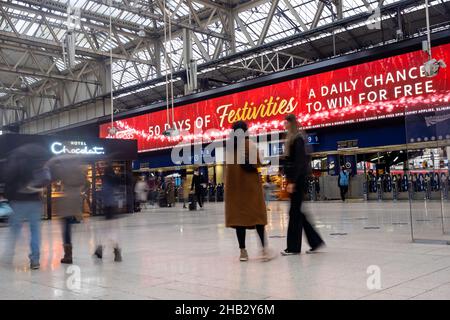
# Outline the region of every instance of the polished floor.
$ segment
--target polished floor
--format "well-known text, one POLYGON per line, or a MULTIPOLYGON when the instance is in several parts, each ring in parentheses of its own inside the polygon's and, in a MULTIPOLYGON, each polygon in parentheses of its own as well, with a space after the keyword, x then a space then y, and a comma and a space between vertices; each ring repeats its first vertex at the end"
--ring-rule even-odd
MULTIPOLYGON (((33 272, 27 266, 27 229, 24 229, 24 238, 18 246, 13 266, 0 263, 0 299, 450 299, 450 245, 413 243, 411 239, 411 220, 416 238, 446 241, 449 237, 441 234, 449 232, 446 216, 443 223, 440 211, 449 209, 438 202, 419 203, 413 207, 413 217, 409 214, 410 206, 408 202, 387 203, 369 202, 317 202, 304 205, 328 245, 319 253, 277 258, 269 262, 262 262, 255 232, 248 232, 248 248, 251 259, 245 263, 238 262, 238 249, 234 231, 224 228, 223 204, 207 204, 206 210, 190 212, 179 207, 150 209, 118 220, 114 229, 120 234, 124 262, 114 264, 111 249, 107 248, 102 262, 95 261, 91 255, 95 245, 94 233, 106 231, 108 226, 103 219, 89 219, 74 227, 74 267, 59 264, 62 253, 59 221, 43 222, 43 235, 41 269, 33 272)), ((270 206, 268 233, 271 249, 278 251, 284 248, 287 223, 287 202, 272 202, 270 206)), ((4 245, 8 239, 8 228, 0 226, 0 245, 4 245)))

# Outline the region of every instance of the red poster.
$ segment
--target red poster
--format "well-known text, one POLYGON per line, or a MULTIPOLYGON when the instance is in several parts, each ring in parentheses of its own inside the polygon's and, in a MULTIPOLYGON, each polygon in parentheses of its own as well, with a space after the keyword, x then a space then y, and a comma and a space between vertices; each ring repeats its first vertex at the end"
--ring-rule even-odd
MULTIPOLYGON (((184 133, 176 137, 167 137, 162 134, 168 127, 166 110, 159 111, 118 121, 113 124, 119 130, 114 138, 131 139, 138 139, 138 151, 145 151, 169 148, 181 142, 191 143, 196 139, 203 139, 205 143, 212 138, 224 138, 233 122, 240 120, 247 121, 251 130, 256 133, 260 130, 275 131, 282 130, 282 122, 286 114, 294 113, 305 129, 315 128, 402 116, 406 112, 431 111, 437 108, 450 106, 450 44, 433 48, 433 57, 447 63, 449 67, 441 69, 437 76, 430 78, 426 77, 421 66, 427 59, 427 55, 421 51, 404 54, 284 82, 228 95, 174 108, 174 119, 170 116, 170 120, 176 128, 184 133)), ((100 138, 111 137, 109 133, 110 123, 100 125, 100 138)))

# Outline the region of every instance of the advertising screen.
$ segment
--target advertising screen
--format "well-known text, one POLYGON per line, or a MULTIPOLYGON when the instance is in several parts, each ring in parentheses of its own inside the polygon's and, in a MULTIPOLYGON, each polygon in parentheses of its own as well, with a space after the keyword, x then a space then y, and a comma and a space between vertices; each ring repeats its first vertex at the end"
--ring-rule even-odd
MULTIPOLYGON (((168 148, 181 143, 194 143, 198 141, 224 138, 235 121, 244 120, 255 134, 262 130, 269 131, 282 131, 284 117, 291 113, 295 114, 305 130, 309 129, 379 120, 423 112, 437 111, 450 106, 450 67, 442 68, 437 76, 429 78, 425 76, 422 65, 427 59, 426 52, 416 51, 374 61, 351 66, 266 86, 176 107, 172 110, 162 110, 121 120, 115 121, 114 126, 118 131, 114 137, 109 134, 110 124, 103 124, 100 128, 100 138, 137 139, 139 152, 168 148), (176 136, 167 136, 162 133, 170 127, 178 130, 183 133, 176 136)), ((433 57, 442 60, 450 65, 450 43, 433 48, 433 57)))

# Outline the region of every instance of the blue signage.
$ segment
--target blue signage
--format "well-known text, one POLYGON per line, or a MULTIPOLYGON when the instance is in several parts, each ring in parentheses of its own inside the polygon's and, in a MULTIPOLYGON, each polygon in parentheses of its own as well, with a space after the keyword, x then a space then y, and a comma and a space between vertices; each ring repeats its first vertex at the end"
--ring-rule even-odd
POLYGON ((316 133, 312 133, 307 135, 307 144, 311 145, 318 144, 319 144, 319 138, 317 134, 316 133))
POLYGON ((270 156, 280 156, 284 154, 285 146, 284 142, 273 142, 275 143, 270 143, 269 157, 270 156))

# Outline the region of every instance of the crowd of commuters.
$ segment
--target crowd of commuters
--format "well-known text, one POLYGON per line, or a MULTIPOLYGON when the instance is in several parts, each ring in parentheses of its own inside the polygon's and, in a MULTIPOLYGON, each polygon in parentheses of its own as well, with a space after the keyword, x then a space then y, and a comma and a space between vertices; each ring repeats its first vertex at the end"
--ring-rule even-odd
MULTIPOLYGON (((85 174, 80 156, 62 155, 49 159, 43 157, 46 153, 42 147, 34 144, 28 144, 11 151, 2 169, 2 178, 4 185, 1 198, 7 202, 12 211, 9 216, 10 236, 1 257, 2 263, 12 265, 15 254, 16 244, 21 235, 22 227, 25 222, 29 223, 30 237, 30 249, 29 260, 31 269, 40 269, 41 225, 43 206, 42 195, 53 180, 61 181, 64 185, 64 199, 58 205, 58 213, 61 218, 61 234, 64 253, 60 263, 73 264, 72 223, 82 219, 81 212, 81 204, 86 198, 85 174)), ((117 225, 113 222, 117 211, 114 195, 120 184, 120 180, 113 168, 112 164, 108 162, 104 169, 104 173, 101 178, 102 190, 99 196, 103 210, 103 217, 108 221, 104 227, 96 230, 95 238, 96 246, 94 256, 101 259, 103 255, 103 245, 108 242, 112 244, 114 260, 119 263, 122 259, 117 230, 117 225)))
MULTIPOLYGON (((76 156, 57 156, 51 159, 40 158, 45 152, 35 145, 27 145, 18 148, 10 153, 3 170, 3 180, 5 184, 4 197, 0 201, 8 201, 11 208, 10 225, 11 237, 1 260, 11 262, 14 257, 16 243, 20 235, 23 222, 28 221, 30 228, 30 269, 39 269, 41 236, 40 225, 43 210, 41 195, 51 182, 57 180, 64 184, 64 199, 61 203, 58 212, 61 218, 61 236, 64 253, 60 263, 69 264, 73 263, 72 223, 82 219, 80 207, 82 202, 91 201, 85 179, 85 173, 80 159, 76 156)), ((275 257, 273 251, 269 249, 265 228, 268 222, 266 200, 259 171, 262 164, 256 144, 251 141, 247 134, 248 127, 245 122, 239 121, 233 124, 233 130, 228 141, 233 147, 226 150, 233 153, 226 158, 235 160, 226 162, 224 190, 225 198, 225 226, 235 230, 240 253, 239 261, 247 261, 249 257, 246 248, 246 230, 256 230, 260 241, 263 261, 269 261, 275 257), (237 131, 244 135, 244 143, 238 142, 237 131), (254 160, 251 155, 257 155, 254 160)), ((302 203, 307 179, 310 174, 310 161, 304 133, 300 131, 296 117, 290 114, 285 120, 287 135, 285 153, 281 156, 282 170, 288 182, 286 189, 290 195, 289 223, 287 235, 287 247, 280 253, 284 256, 300 254, 302 247, 302 233, 304 229, 312 253, 325 244, 302 210, 302 203)), ((167 207, 175 206, 176 194, 186 208, 186 199, 190 203, 198 203, 200 208, 204 208, 204 198, 206 190, 215 190, 218 197, 220 185, 214 186, 206 181, 197 168, 189 185, 184 176, 177 184, 174 176, 163 177, 139 177, 135 185, 135 197, 141 209, 148 209, 148 204, 155 205, 158 201, 160 206, 167 207), (185 190, 190 191, 188 195, 185 190)), ((103 170, 99 199, 104 219, 103 228, 96 228, 94 257, 102 259, 105 245, 111 245, 115 263, 122 261, 119 231, 116 222, 117 202, 114 195, 121 183, 111 163, 107 162, 103 170)), ((339 182, 341 189, 345 186, 345 178, 340 177, 339 182)))

